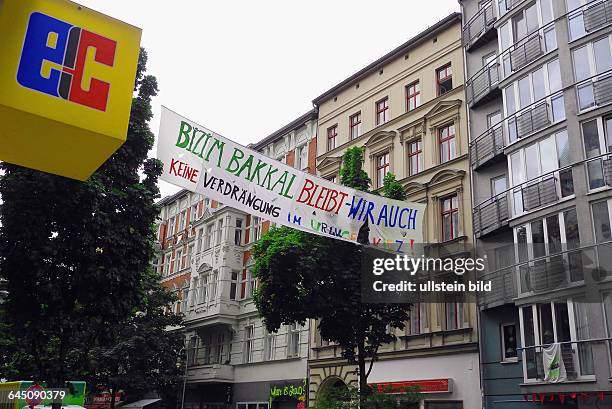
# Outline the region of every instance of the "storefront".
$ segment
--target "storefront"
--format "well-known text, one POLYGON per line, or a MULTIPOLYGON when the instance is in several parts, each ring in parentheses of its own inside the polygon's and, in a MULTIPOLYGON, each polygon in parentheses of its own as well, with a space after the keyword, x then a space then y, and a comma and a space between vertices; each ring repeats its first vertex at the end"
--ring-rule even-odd
POLYGON ((213 383, 188 386, 185 397, 184 409, 301 409, 305 408, 306 379, 294 379, 265 382, 219 383, 213 383))
POLYGON ((387 393, 399 393, 404 389, 417 387, 421 396, 421 402, 416 407, 420 409, 468 409, 480 407, 481 402, 478 357, 477 353, 461 353, 433 357, 413 358, 406 360, 390 360, 377 362, 368 380, 370 384, 375 384, 387 393))

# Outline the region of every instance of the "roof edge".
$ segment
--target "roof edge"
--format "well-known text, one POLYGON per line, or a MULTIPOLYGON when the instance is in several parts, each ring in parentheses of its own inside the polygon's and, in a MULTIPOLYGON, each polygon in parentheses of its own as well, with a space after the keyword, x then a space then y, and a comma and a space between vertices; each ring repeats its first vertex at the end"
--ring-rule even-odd
POLYGON ((271 143, 281 138, 286 133, 299 128, 303 125, 306 120, 312 119, 316 119, 318 111, 315 107, 309 111, 279 129, 261 140, 247 145, 247 147, 258 150, 271 143))
POLYGON ((428 37, 437 32, 456 22, 461 22, 461 12, 453 12, 433 25, 422 31, 404 43, 355 73, 312 100, 312 102, 315 106, 319 106, 323 102, 327 100, 333 95, 347 88, 364 77, 375 71, 387 62, 406 52, 411 48, 417 45, 428 37))

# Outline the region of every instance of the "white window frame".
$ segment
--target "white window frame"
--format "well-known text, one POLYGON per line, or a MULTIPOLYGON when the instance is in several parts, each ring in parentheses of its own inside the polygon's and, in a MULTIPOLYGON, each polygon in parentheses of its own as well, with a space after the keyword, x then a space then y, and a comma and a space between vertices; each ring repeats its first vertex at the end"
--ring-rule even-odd
MULTIPOLYGON (((567 249, 567 227, 565 223, 565 213, 571 210, 577 211, 575 207, 562 210, 558 213, 549 214, 529 221, 524 224, 518 225, 513 228, 513 235, 514 243, 518 243, 518 232, 520 228, 525 228, 527 241, 526 245, 528 256, 528 260, 533 260, 536 258, 533 247, 533 240, 532 223, 542 221, 543 229, 544 243, 546 254, 544 257, 553 257, 562 255, 566 263, 568 258, 567 249), (561 253, 550 253, 549 243, 548 226, 547 219, 556 215, 558 217, 561 246, 561 253)), ((522 292, 521 283, 520 267, 516 266, 516 282, 518 293, 522 296, 531 295, 534 291, 526 292, 522 292)), ((523 261, 519 261, 519 245, 515 246, 515 260, 523 266, 527 263, 523 261)), ((568 270, 567 283, 580 284, 584 282, 584 280, 572 282, 568 270)), ((533 265, 531 262, 529 265, 533 265)))
POLYGON ((264 339, 264 343, 263 360, 266 361, 271 361, 275 359, 276 339, 276 334, 272 332, 266 332, 264 339))
POLYGON ((262 218, 258 216, 253 215, 251 218, 250 234, 251 234, 250 243, 254 242, 260 239, 261 237, 262 222, 262 218))
MULTIPOLYGON (((574 81, 576 84, 577 108, 579 113, 584 113, 601 107, 595 104, 593 95, 593 105, 589 107, 581 108, 580 99, 578 93, 579 89, 586 86, 593 80, 601 78, 606 78, 612 75, 612 69, 602 73, 598 73, 597 70, 594 47, 594 43, 605 38, 608 38, 608 47, 609 45, 611 56, 612 54, 612 34, 608 34, 594 39, 591 41, 579 47, 572 48, 570 51, 572 63, 572 70, 574 77, 574 81), (574 56, 575 51, 582 48, 586 48, 587 52, 587 58, 590 77, 579 81, 576 76, 576 63, 574 56)), ((580 60, 578 63, 584 66, 585 62, 580 60)))
POLYGON ((244 345, 243 352, 244 356, 243 361, 245 363, 251 363, 254 361, 254 357, 255 335, 255 327, 252 323, 244 327, 244 345))
POLYGON ((300 344, 301 332, 302 326, 297 323, 294 323, 287 326, 287 357, 298 357, 300 353, 300 344), (294 344, 294 339, 297 340, 294 344))
MULTIPOLYGON (((525 305, 519 307, 519 312, 521 343, 522 347, 526 347, 525 334, 524 313, 524 309, 532 306, 534 339, 535 345, 542 345, 540 334, 540 322, 538 304, 551 304, 551 317, 553 328, 554 342, 558 342, 558 335, 555 303, 561 303, 566 302, 567 306, 570 334, 570 340, 573 342, 578 341, 577 336, 575 317, 574 302, 573 298, 569 298, 564 300, 551 300, 551 301, 525 305)), ((521 349, 524 383, 539 383, 543 380, 532 378, 527 378, 527 364, 526 349, 521 349)), ((578 380, 595 380, 595 375, 582 375, 578 355, 577 353, 573 353, 574 365, 578 380)))

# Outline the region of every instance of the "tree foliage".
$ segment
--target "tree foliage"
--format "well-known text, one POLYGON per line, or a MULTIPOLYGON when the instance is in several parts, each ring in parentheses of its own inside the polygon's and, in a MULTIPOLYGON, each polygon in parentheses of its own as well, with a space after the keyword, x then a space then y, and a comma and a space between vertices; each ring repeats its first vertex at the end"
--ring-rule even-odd
MULTIPOLYGON (((367 378, 378 355, 378 350, 381 345, 395 340, 395 335, 387 327, 403 328, 409 306, 398 304, 362 304, 360 287, 362 266, 362 247, 351 243, 314 235, 285 227, 272 229, 257 242, 253 249, 255 261, 254 272, 260 284, 255 296, 255 302, 268 330, 277 331, 281 325, 296 322, 304 323, 309 319, 316 320, 321 337, 338 343, 342 349, 342 354, 349 362, 358 366, 362 391, 367 392, 367 378)), ((369 178, 362 168, 363 149, 353 148, 344 153, 341 178, 343 184, 361 190, 368 190, 369 178)))
POLYGON ((170 359, 178 359, 174 346, 158 338, 148 338, 151 332, 162 335, 158 330, 162 319, 157 306, 153 313, 140 320, 134 314, 143 308, 151 308, 152 297, 165 297, 161 288, 152 287, 148 270, 154 253, 154 234, 151 228, 158 214, 158 208, 154 202, 159 195, 157 180, 162 171, 159 161, 146 158, 155 140, 148 123, 152 117, 151 100, 157 93, 156 77, 145 75, 146 52, 141 49, 136 82, 137 95, 133 98, 126 142, 85 183, 5 163, 1 163, 0 192, 4 202, 0 206, 0 273, 7 281, 6 315, 10 333, 19 349, 13 356, 13 367, 18 369, 18 378, 44 380, 51 386, 62 386, 66 379, 100 380, 109 367, 102 367, 101 353, 121 352, 108 347, 127 348, 130 342, 136 343, 139 330, 149 348, 164 348, 170 359), (152 316, 155 321, 145 323, 152 316))
POLYGON ((407 196, 403 186, 397 181, 395 175, 390 172, 385 175, 383 182, 384 182, 383 186, 381 190, 382 195, 389 198, 397 200, 406 200, 407 196))
POLYGON ((402 392, 393 391, 393 394, 385 393, 391 391, 379 391, 375 387, 370 395, 364 398, 361 396, 356 388, 349 386, 342 388, 338 388, 330 387, 324 388, 318 393, 316 401, 310 409, 399 409, 397 408, 415 409, 419 408, 420 395, 417 388, 407 388, 402 392))

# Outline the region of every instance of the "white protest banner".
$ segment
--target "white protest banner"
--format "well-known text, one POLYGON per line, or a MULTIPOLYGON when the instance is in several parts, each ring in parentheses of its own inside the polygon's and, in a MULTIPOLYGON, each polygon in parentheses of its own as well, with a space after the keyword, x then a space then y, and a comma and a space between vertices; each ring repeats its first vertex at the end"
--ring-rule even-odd
POLYGON ((414 243, 422 243, 422 233, 425 205, 393 200, 348 188, 300 171, 229 140, 189 120, 162 106, 158 145, 158 157, 164 165, 161 179, 248 213, 257 215, 272 222, 316 234, 356 243, 360 227, 368 220, 370 244, 403 253, 414 243))

